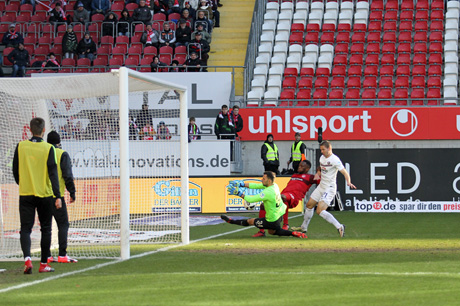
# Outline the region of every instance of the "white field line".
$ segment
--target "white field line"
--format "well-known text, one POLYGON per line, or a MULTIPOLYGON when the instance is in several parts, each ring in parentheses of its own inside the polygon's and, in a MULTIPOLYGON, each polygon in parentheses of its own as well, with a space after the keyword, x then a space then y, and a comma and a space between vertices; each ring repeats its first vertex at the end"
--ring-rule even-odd
MULTIPOLYGON (((8 292, 13 290, 20 289, 47 282, 51 281, 65 277, 74 275, 97 269, 122 262, 123 260, 120 259, 100 264, 90 267, 61 274, 49 277, 45 279, 37 280, 32 282, 20 284, 2 289, 0 289, 0 293, 8 292)), ((248 226, 232 231, 210 236, 195 240, 191 241, 190 244, 193 243, 211 239, 242 231, 249 229, 255 229, 251 226, 248 226)), ((167 251, 179 247, 183 246, 183 244, 176 244, 178 245, 173 245, 156 250, 135 255, 130 257, 132 259, 139 258, 160 252, 167 251)), ((301 215, 297 215, 290 218, 294 218, 301 215)))

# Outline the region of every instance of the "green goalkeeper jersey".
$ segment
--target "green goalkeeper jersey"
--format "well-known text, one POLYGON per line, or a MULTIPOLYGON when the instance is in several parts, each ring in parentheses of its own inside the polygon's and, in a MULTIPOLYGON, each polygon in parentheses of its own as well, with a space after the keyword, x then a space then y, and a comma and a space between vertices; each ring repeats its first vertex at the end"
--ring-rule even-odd
POLYGON ((263 184, 251 183, 249 185, 249 189, 263 189, 263 191, 258 194, 254 195, 245 195, 244 200, 250 203, 256 202, 263 201, 266 213, 265 219, 269 222, 277 221, 280 217, 284 215, 286 210, 286 205, 283 203, 278 185, 275 182, 272 186, 266 187, 263 184))

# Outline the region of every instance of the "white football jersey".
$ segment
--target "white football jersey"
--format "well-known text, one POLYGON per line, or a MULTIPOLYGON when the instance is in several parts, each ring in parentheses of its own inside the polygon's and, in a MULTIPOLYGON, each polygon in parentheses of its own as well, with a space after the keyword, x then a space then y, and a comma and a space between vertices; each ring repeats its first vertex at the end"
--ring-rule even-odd
POLYGON ((322 154, 319 161, 320 162, 321 172, 321 178, 320 187, 336 186, 336 182, 337 172, 345 168, 344 167, 339 157, 333 154, 327 158, 322 154))

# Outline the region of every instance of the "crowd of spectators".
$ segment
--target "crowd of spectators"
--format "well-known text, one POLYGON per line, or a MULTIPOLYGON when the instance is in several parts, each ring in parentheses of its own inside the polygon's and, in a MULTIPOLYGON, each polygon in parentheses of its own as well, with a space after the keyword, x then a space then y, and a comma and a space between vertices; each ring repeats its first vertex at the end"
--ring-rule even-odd
MULTIPOLYGON (((32 0, 22 0, 20 4, 31 4, 33 8, 33 14, 39 14, 39 5, 46 10, 46 16, 36 32, 29 32, 28 24, 24 23, 19 26, 13 22, 6 33, 3 33, 2 44, 6 47, 14 47, 14 53, 8 50, 13 55, 3 54, 13 65, 13 76, 24 76, 27 67, 38 67, 40 63, 51 66, 52 62, 55 68, 62 66, 61 61, 68 58, 77 60, 81 58, 88 58, 92 66, 102 44, 102 37, 113 36, 113 47, 117 46, 117 38, 122 35, 130 38, 127 46, 139 45, 143 47, 152 46, 156 48, 156 52, 147 54, 151 61, 150 70, 140 71, 206 71, 213 28, 220 26, 219 0, 128 0, 124 1, 114 0, 80 0, 67 2, 58 0, 39 2, 32 0), (34 53, 34 48, 29 48, 24 42, 24 36, 28 37, 34 35, 37 40, 34 46, 38 44, 38 37, 50 35, 49 51, 54 51, 43 55, 34 53), (48 33, 42 30, 46 24, 51 25, 53 30, 48 33), (185 47, 185 52, 181 50, 179 54, 175 52, 176 47, 185 47), (167 69, 157 69, 164 64, 167 69), (97 23, 96 30, 90 27, 97 23), (53 40, 59 36, 60 40, 53 40)), ((145 58, 146 54, 140 53, 138 64, 145 65, 145 61, 141 63, 140 58, 145 58)), ((110 52, 107 56, 107 67, 111 57, 110 52)), ((126 49, 125 58, 129 57, 130 53, 126 49)))

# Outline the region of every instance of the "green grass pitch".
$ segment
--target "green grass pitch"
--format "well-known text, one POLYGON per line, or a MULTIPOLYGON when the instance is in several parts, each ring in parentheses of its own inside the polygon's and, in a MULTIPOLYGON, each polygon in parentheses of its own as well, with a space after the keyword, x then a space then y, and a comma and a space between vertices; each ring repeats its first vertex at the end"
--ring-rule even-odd
MULTIPOLYGON (((21 262, 0 262, 0 269, 6 269, 0 276, 0 305, 359 305, 460 305, 460 214, 358 214, 351 212, 333 212, 339 221, 346 225, 346 237, 341 239, 334 227, 315 214, 306 239, 273 236, 262 238, 250 237, 257 231, 254 227, 247 228, 226 224, 190 228, 192 241, 216 235, 216 237, 125 261, 65 276, 65 274, 111 262, 110 260, 81 260, 76 264, 55 264, 56 273, 38 274, 38 263, 34 261, 34 275, 23 275, 21 262), (8 287, 30 285, 22 288, 5 291, 8 287)), ((133 255, 165 246, 132 246, 133 255)), ((303 217, 292 215, 290 226, 299 226, 303 217)))

